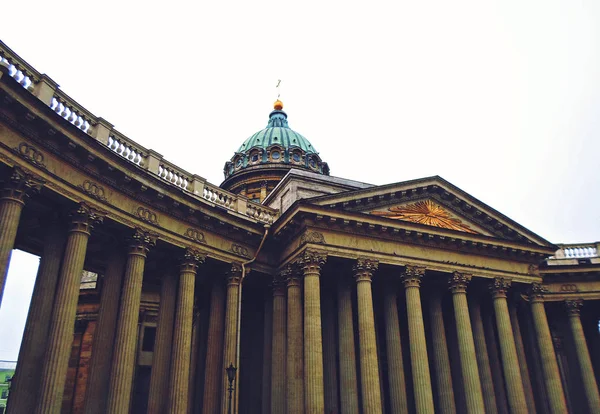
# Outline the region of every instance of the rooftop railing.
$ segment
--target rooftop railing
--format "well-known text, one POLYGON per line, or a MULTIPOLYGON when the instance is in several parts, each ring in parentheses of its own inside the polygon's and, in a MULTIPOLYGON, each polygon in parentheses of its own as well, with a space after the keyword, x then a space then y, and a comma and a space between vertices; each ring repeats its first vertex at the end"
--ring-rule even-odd
POLYGON ((600 242, 596 242, 594 243, 564 244, 559 244, 560 249, 556 251, 554 256, 550 258, 550 260, 573 259, 582 259, 595 258, 599 257, 600 242))
POLYGON ((46 75, 40 73, 0 41, 0 63, 8 68, 9 74, 21 85, 46 104, 59 116, 63 118, 125 159, 141 168, 146 170, 178 189, 204 199, 223 208, 227 209, 264 223, 272 223, 277 217, 278 211, 249 201, 246 197, 228 192, 208 182, 203 178, 192 174, 176 166, 151 149, 147 149, 114 129, 113 125, 101 118, 94 115, 61 90, 58 84, 46 75))

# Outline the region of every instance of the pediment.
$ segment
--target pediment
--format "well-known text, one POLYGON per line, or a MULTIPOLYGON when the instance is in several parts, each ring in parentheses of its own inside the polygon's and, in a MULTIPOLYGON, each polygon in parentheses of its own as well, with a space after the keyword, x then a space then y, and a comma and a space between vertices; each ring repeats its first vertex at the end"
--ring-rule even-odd
POLYGON ((330 207, 334 209, 380 217, 389 220, 399 221, 471 234, 477 234, 505 240, 534 244, 548 247, 553 246, 551 243, 438 176, 350 191, 332 195, 318 197, 305 201, 311 204, 330 207))

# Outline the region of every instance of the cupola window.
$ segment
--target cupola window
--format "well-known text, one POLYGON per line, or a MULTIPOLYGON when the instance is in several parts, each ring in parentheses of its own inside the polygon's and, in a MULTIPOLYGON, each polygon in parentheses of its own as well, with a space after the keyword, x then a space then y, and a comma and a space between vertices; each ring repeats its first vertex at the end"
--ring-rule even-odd
POLYGON ((259 154, 255 152, 251 156, 251 162, 254 163, 258 162, 259 158, 259 154))
POLYGON ((271 156, 273 160, 279 160, 281 155, 279 151, 275 151, 271 153, 271 156))
POLYGON ((242 160, 240 157, 236 162, 236 168, 240 168, 242 165, 242 160))
POLYGON ((316 168, 317 166, 316 162, 314 158, 311 158, 309 162, 310 167, 312 168, 316 168))
POLYGON ((301 158, 300 154, 296 152, 294 154, 293 152, 292 158, 294 162, 300 162, 301 158))

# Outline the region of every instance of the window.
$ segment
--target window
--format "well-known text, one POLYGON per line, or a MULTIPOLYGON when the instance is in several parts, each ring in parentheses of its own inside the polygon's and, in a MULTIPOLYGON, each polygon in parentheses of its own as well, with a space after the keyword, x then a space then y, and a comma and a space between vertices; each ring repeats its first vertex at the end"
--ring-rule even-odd
POLYGON ((294 152, 292 157, 294 162, 300 162, 301 158, 299 153, 296 152, 295 154, 294 152))
POLYGON ((280 158, 280 153, 279 151, 275 151, 271 153, 271 155, 272 159, 277 160, 280 158))
POLYGON ((253 153, 251 156, 251 162, 255 163, 258 162, 259 158, 259 157, 258 153, 253 153))

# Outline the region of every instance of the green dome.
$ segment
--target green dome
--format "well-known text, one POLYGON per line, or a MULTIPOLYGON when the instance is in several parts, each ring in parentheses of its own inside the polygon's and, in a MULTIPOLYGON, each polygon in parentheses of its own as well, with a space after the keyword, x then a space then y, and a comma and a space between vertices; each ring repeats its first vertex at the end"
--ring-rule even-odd
POLYGON ((286 113, 277 105, 275 109, 270 113, 267 127, 251 136, 244 141, 230 161, 225 164, 224 173, 226 179, 248 169, 254 169, 264 167, 304 168, 319 173, 329 175, 329 169, 326 162, 322 162, 316 150, 304 136, 289 128, 286 113))

